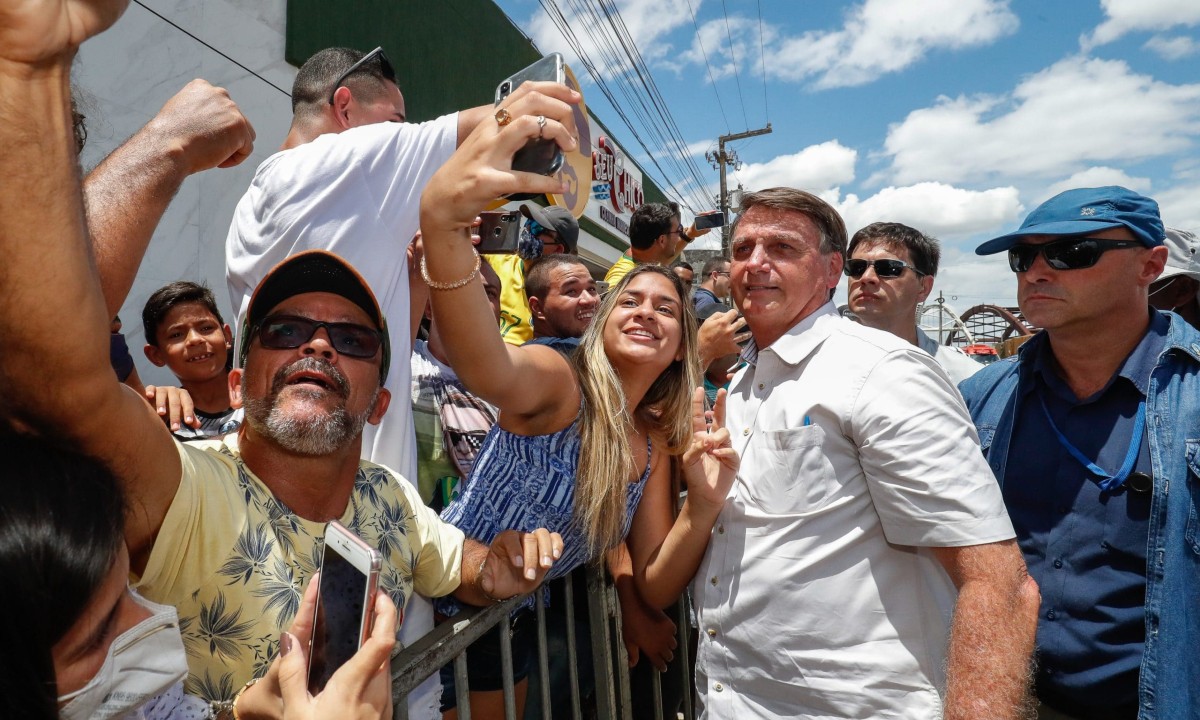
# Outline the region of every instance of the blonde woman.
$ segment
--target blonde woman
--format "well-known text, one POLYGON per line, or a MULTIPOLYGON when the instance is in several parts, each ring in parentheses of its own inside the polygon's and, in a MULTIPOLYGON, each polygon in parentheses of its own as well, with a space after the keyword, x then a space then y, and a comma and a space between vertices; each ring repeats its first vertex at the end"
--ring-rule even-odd
MULTIPOLYGON (((736 471, 737 459, 723 425, 724 394, 706 416, 698 371, 695 318, 687 292, 675 275, 662 266, 639 266, 607 294, 572 360, 545 346, 513 347, 502 342, 481 285, 474 281, 480 263, 468 230, 477 213, 493 198, 519 192, 562 192, 556 179, 510 171, 511 155, 533 137, 553 138, 567 151, 575 146, 570 106, 579 96, 559 85, 528 84, 505 101, 494 122, 482 123, 430 182, 421 201, 421 220, 425 243, 423 274, 431 289, 432 307, 452 366, 468 388, 500 409, 498 424, 486 439, 463 495, 442 516, 479 540, 530 523, 562 533, 565 544, 547 579, 563 575, 626 540, 633 563, 635 584, 644 602, 659 608, 674 601, 693 577, 736 471), (682 454, 689 494, 676 520, 669 473, 669 455, 682 454)), ((499 682, 472 674, 471 689, 488 691, 472 699, 473 715, 499 707, 499 682)), ((514 675, 522 678, 529 654, 518 624, 514 645, 514 675)), ((474 647, 479 670, 492 663, 474 647)), ((444 708, 454 705, 453 692, 444 692, 444 708)))

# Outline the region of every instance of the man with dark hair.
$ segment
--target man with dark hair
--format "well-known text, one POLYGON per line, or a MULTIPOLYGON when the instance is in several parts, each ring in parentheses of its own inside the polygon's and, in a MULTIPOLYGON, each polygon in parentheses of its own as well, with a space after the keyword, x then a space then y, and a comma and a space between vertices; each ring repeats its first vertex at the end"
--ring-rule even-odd
POLYGON ((729 309, 725 303, 728 299, 730 286, 730 266, 728 258, 719 255, 710 258, 704 263, 701 273, 702 281, 694 296, 695 307, 698 314, 703 313, 705 317, 715 311, 709 308, 719 307, 721 311, 729 309))
POLYGON ((916 324, 916 307, 929 297, 937 271, 940 254, 938 241, 903 223, 876 222, 858 231, 850 241, 844 271, 848 278, 848 306, 863 325, 895 334, 932 355, 945 370, 956 385, 983 367, 957 348, 940 344, 927 336, 916 324))
POLYGON ((214 437, 238 429, 242 420, 243 410, 231 406, 228 379, 232 345, 232 332, 222 319, 211 290, 203 285, 188 281, 176 281, 156 290, 146 302, 141 315, 147 344, 144 349, 147 359, 156 366, 168 368, 187 392, 195 418, 193 425, 189 426, 190 417, 183 418, 184 422, 171 428, 175 435, 186 440, 214 437))
POLYGON ((1167 227, 1165 238, 1168 255, 1163 271, 1149 289, 1148 297, 1151 306, 1163 311, 1173 311, 1194 327, 1200 328, 1200 242, 1195 233, 1167 227))
POLYGON ((1027 321, 1044 329, 1022 346, 1019 354, 988 366, 959 386, 983 440, 986 457, 999 480, 1025 558, 1044 595, 1037 630, 1038 666, 1036 684, 1041 720, 1086 719, 1194 720, 1198 717, 1200 598, 1200 504, 1200 332, 1176 315, 1148 307, 1148 288, 1159 277, 1169 256, 1157 202, 1124 187, 1070 189, 1045 201, 1014 231, 979 245, 976 254, 1005 253, 1017 282, 1017 300, 1027 321))
POLYGON ((995 480, 980 454, 977 436, 953 384, 930 356, 898 338, 839 318, 828 294, 840 279, 846 243, 845 224, 829 204, 802 190, 779 188, 747 194, 732 230, 731 291, 754 336, 741 356, 747 364, 731 385, 726 417, 741 458, 740 474, 721 513, 693 588, 701 637, 696 687, 708 718, 878 717, 1019 718, 1026 695, 1038 592, 1025 571, 995 480))
MULTIPOLYGON (((406 243, 417 231, 420 193, 433 173, 446 162, 459 143, 482 121, 506 124, 511 121, 536 125, 536 118, 508 112, 515 105, 549 106, 560 102, 536 92, 556 84, 525 84, 503 101, 501 109, 488 105, 454 113, 420 124, 406 123, 406 108, 392 66, 381 48, 365 54, 344 48, 330 48, 316 53, 298 71, 293 96, 295 106, 293 120, 281 150, 261 163, 249 188, 236 207, 226 243, 227 275, 231 302, 239 318, 245 313, 253 289, 272 266, 294 253, 309 249, 322 249, 337 253, 363 272, 370 287, 376 291, 396 344, 388 374, 395 389, 395 406, 380 424, 365 428, 362 456, 393 469, 410 482, 416 479, 416 456, 409 389, 412 327, 420 321, 424 304, 411 303, 406 243)), ((410 643, 432 628, 432 605, 418 598, 405 611, 401 642, 410 643)), ((436 676, 409 697, 410 707, 421 718, 436 713, 440 697, 436 676)))
POLYGON ((558 254, 543 257, 531 266, 526 277, 526 290, 533 316, 534 339, 529 342, 552 345, 557 348, 573 348, 590 324, 600 303, 597 285, 586 266, 575 256, 558 254))
POLYGON ((484 259, 495 269, 503 284, 500 325, 502 337, 510 344, 521 345, 534 337, 534 321, 527 290, 527 275, 532 263, 545 256, 553 254, 566 254, 573 255, 577 254, 579 223, 567 208, 553 205, 543 207, 535 203, 527 203, 519 206, 519 211, 525 219, 522 224, 516 253, 483 254, 484 259))
POLYGON ((630 249, 609 270, 604 279, 610 287, 615 286, 635 265, 647 263, 668 264, 677 257, 692 239, 681 224, 680 212, 676 203, 646 203, 633 212, 629 225, 630 249))
POLYGON ((671 269, 683 282, 685 286, 690 289, 694 281, 695 273, 693 266, 689 263, 683 260, 679 260, 672 264, 671 269))

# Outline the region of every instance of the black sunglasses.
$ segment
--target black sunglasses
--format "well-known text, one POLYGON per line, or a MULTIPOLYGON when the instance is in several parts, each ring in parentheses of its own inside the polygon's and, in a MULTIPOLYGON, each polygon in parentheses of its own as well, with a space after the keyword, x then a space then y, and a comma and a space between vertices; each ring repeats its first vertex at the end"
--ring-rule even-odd
POLYGON ((926 275, 904 261, 893 259, 878 259, 874 260, 856 259, 850 259, 845 262, 844 273, 851 278, 859 278, 865 273, 868 267, 873 267, 877 276, 883 278, 895 278, 901 276, 906 268, 911 269, 919 276, 926 275))
POLYGON ((1143 246, 1140 242, 1135 241, 1082 237, 1072 237, 1043 244, 1017 244, 1008 249, 1009 266, 1015 273, 1023 273, 1030 269, 1039 254, 1043 255, 1048 265, 1055 270, 1065 270, 1082 269, 1094 266, 1107 250, 1143 246))
POLYGON ((328 104, 334 104, 334 96, 337 90, 349 76, 363 69, 365 65, 378 56, 379 62, 379 71, 383 78, 391 82, 396 83, 396 75, 392 66, 381 47, 377 47, 365 55, 337 78, 331 89, 328 99, 328 104))
POLYGON ((257 328, 258 341, 264 348, 281 350, 297 348, 310 341, 319 328, 325 328, 331 344, 338 353, 351 357, 368 359, 374 357, 382 345, 382 333, 371 328, 353 323, 325 322, 289 315, 273 315, 264 319, 257 328))

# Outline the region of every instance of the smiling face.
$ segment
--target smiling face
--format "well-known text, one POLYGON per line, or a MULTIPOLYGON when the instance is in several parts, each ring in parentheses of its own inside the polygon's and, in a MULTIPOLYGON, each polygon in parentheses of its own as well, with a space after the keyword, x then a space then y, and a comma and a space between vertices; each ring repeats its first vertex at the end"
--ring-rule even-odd
MULTIPOLYGON (((245 403, 247 423, 253 431, 293 453, 312 456, 325 455, 344 448, 359 437, 365 422, 379 423, 390 399, 388 391, 378 386, 382 349, 371 358, 357 358, 339 354, 330 341, 328 328, 317 329, 311 338, 292 349, 274 349, 263 347, 258 337, 253 337, 245 368, 231 373, 231 387, 234 398, 245 403)), ((272 308, 268 315, 289 315, 327 322, 353 323, 373 328, 373 323, 360 307, 340 296, 327 293, 308 293, 291 297, 272 308)))
POLYGON ((648 366, 657 374, 684 355, 682 340, 683 301, 670 279, 656 273, 643 272, 630 280, 616 298, 612 310, 604 320, 602 335, 605 351, 611 363, 619 372, 625 367, 648 366))
POLYGON ((851 255, 852 259, 876 260, 885 259, 900 260, 909 265, 898 277, 880 277, 873 266, 868 266, 864 273, 857 278, 848 277, 848 303, 851 310, 866 326, 884 329, 915 322, 915 313, 917 305, 928 297, 933 285, 933 277, 921 276, 912 268, 913 260, 909 251, 899 244, 868 240, 858 244, 851 255))
POLYGON ((831 289, 837 286, 843 264, 842 256, 835 252, 825 254, 820 251, 820 234, 816 225, 806 214, 793 210, 756 205, 748 209, 739 219, 731 246, 731 288, 736 307, 743 313, 759 348, 767 347, 803 319, 829 301, 831 289))
POLYGON ((145 351, 148 358, 158 367, 167 366, 176 377, 184 384, 203 382, 225 374, 232 337, 228 326, 222 324, 202 302, 184 302, 170 309, 158 326, 156 344, 147 345, 145 351))
POLYGON ((591 276, 586 267, 581 264, 562 264, 551 269, 548 274, 548 289, 543 298, 531 298, 536 334, 540 336, 566 338, 580 337, 593 320, 600 302, 595 280, 591 276))

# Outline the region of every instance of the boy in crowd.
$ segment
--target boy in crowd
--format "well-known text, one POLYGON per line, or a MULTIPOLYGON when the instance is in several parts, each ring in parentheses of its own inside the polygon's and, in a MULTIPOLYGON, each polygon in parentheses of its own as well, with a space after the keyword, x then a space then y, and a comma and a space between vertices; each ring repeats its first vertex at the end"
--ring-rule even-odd
POLYGON ((166 367, 173 373, 190 396, 194 415, 186 413, 181 424, 164 417, 174 434, 182 440, 200 439, 218 436, 237 429, 242 422, 243 410, 231 408, 228 379, 232 335, 229 325, 224 323, 211 290, 194 282, 177 281, 160 288, 151 295, 143 309, 142 316, 147 345, 143 348, 147 358, 157 367, 166 367))

